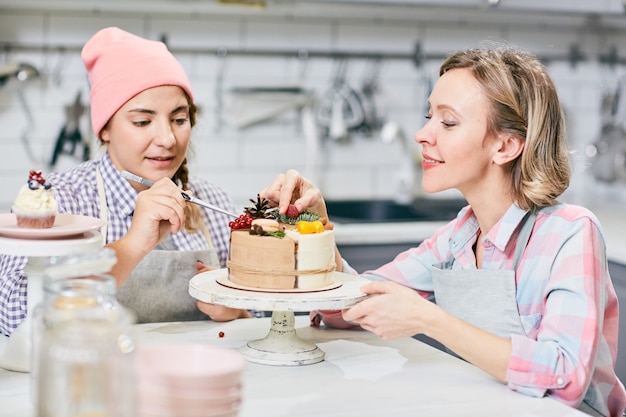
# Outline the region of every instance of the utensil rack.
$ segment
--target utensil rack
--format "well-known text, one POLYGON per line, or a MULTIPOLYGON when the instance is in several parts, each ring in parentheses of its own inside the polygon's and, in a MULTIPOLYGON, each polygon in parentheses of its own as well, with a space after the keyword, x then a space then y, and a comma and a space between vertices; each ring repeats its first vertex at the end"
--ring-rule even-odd
MULTIPOLYGON (((411 60, 418 67, 425 61, 433 60, 440 61, 447 56, 449 52, 427 52, 422 49, 421 42, 417 41, 412 51, 404 52, 385 52, 326 50, 301 48, 293 50, 287 49, 250 49, 219 47, 209 48, 174 47, 169 50, 174 54, 190 54, 215 55, 219 57, 236 56, 269 57, 276 57, 297 58, 303 60, 311 58, 325 58, 403 60, 411 60)), ((83 45, 41 45, 22 43, 0 43, 0 49, 6 53, 15 51, 28 52, 39 52, 80 53, 83 45)), ((573 66, 581 62, 590 61, 590 58, 581 51, 580 45, 572 44, 568 50, 561 53, 537 55, 539 59, 545 63, 563 61, 568 61, 573 66)), ((620 57, 615 46, 611 47, 610 51, 597 57, 598 62, 611 65, 626 64, 626 57, 620 57)))

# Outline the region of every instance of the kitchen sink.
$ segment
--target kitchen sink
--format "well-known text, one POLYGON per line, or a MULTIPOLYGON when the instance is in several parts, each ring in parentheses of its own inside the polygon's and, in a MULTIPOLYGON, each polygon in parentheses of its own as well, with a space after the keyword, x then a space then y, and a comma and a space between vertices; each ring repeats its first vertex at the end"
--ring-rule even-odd
POLYGON ((468 204, 463 198, 439 199, 419 198, 408 204, 403 204, 390 200, 336 200, 326 201, 328 214, 331 221, 337 223, 359 223, 384 222, 442 221, 452 220, 460 209, 468 204))

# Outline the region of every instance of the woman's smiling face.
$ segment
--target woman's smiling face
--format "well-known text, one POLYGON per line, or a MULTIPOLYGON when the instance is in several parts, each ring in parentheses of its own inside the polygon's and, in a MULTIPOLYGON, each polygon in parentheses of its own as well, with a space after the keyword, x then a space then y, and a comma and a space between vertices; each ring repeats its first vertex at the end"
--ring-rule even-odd
POLYGON ((487 138, 489 116, 491 107, 480 85, 468 69, 452 69, 441 76, 435 85, 429 99, 429 111, 426 124, 416 133, 415 140, 423 146, 423 171, 422 188, 428 192, 435 192, 456 188, 465 195, 480 183, 490 165, 494 150, 487 138))
POLYGON ((101 133, 102 140, 108 144, 108 151, 112 161, 118 170, 127 170, 135 174, 153 181, 166 177, 172 178, 185 159, 191 134, 191 125, 189 115, 189 104, 186 96, 181 88, 176 86, 159 86, 141 92, 124 104, 115 114, 101 133))

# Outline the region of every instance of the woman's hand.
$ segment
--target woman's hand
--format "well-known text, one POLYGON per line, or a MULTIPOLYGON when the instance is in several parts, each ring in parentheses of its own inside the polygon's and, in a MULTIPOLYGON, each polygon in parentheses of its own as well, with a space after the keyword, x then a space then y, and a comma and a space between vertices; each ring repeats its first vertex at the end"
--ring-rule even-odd
MULTIPOLYGON (((306 179, 297 171, 292 169, 282 174, 277 175, 271 184, 264 189, 259 193, 260 197, 278 204, 280 214, 285 214, 289 205, 292 204, 296 206, 298 214, 307 209, 320 215, 320 217, 328 219, 328 215, 326 205, 321 192, 313 183, 306 179)), ((336 250, 335 260, 338 273, 343 271, 343 262, 340 253, 336 250)))
POLYGON ((181 194, 181 190, 168 178, 163 178, 155 183, 151 188, 142 191, 138 194, 132 222, 126 237, 143 246, 149 252, 165 239, 169 233, 176 233, 184 227, 185 220, 184 207, 186 203, 181 194))
POLYGON ((260 192, 261 197, 274 202, 279 206, 279 213, 284 214, 290 204, 296 205, 299 213, 308 208, 323 217, 327 217, 327 209, 321 191, 312 183, 306 179, 296 170, 290 170, 285 173, 278 175, 269 186, 260 192))
POLYGON ((375 281, 364 286, 360 289, 371 297, 342 312, 343 319, 356 323, 385 340, 390 340, 422 334, 430 337, 438 341, 461 357, 502 381, 506 383, 506 375, 511 354, 511 342, 509 337, 500 337, 472 325, 446 312, 438 306, 422 297, 417 291, 393 282, 381 282, 375 281))
MULTIPOLYGON (((230 308, 198 301, 196 303, 198 309, 209 317, 214 321, 220 322, 229 321, 240 318, 249 318, 253 316, 246 310, 230 308)), ((216 268, 203 264, 202 262, 196 261, 196 267, 198 273, 214 270, 216 268)))
POLYGON ((186 203, 181 194, 181 190, 168 178, 163 178, 155 183, 151 188, 142 191, 138 194, 132 222, 127 234, 120 239, 107 245, 116 251, 117 262, 110 272, 116 279, 119 286, 123 284, 140 261, 171 233, 176 233, 184 227, 185 220, 184 207, 186 203))
POLYGON ((231 308, 197 301, 196 303, 199 310, 208 316, 214 321, 218 322, 231 321, 240 318, 251 318, 252 316, 247 310, 231 308))
POLYGON ((363 328, 370 331, 385 340, 391 340, 406 337, 411 337, 417 334, 428 332, 428 325, 441 309, 433 303, 423 298, 419 293, 412 289, 393 282, 382 282, 374 281, 363 286, 361 290, 371 296, 348 309, 344 310, 342 315, 344 320, 358 324, 363 328))

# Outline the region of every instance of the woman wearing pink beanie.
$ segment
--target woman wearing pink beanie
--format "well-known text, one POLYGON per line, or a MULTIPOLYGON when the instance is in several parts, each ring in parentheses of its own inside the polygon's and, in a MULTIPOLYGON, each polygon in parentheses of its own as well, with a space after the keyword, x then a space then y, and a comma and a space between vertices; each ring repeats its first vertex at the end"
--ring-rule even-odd
MULTIPOLYGON (((114 27, 99 30, 82 49, 82 58, 89 76, 91 88, 90 98, 92 128, 106 151, 102 157, 82 163, 66 171, 47 175, 59 204, 59 211, 102 218, 106 223, 102 230, 107 246, 116 251, 118 261, 112 272, 118 282, 118 300, 136 313, 138 322, 197 320, 207 316, 220 321, 251 316, 247 311, 197 303, 188 293, 188 280, 201 269, 225 267, 229 237, 228 216, 185 202, 181 195, 181 189, 188 190, 195 196, 231 212, 235 211, 233 202, 224 191, 214 184, 188 176, 187 152, 197 110, 188 78, 183 68, 163 43, 142 38, 114 27), (120 173, 125 170, 155 183, 150 188, 123 178, 120 173)), ((26 278, 23 271, 26 257, 2 256, 0 260, 0 283, 4 290, 0 291, 0 332, 9 335, 26 316, 26 278)))

